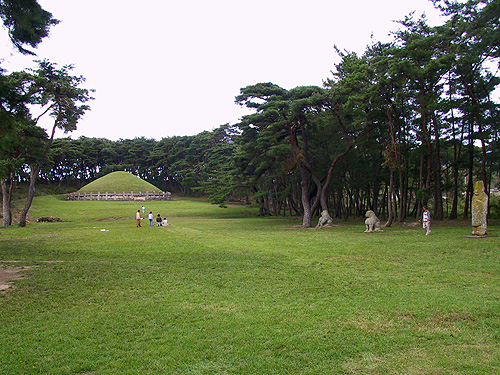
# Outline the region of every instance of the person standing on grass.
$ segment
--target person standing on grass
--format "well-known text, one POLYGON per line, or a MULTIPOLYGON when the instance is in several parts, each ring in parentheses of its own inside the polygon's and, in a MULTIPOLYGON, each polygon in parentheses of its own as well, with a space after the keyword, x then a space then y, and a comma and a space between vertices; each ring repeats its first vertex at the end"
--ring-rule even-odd
POLYGON ((423 223, 423 227, 426 231, 426 235, 428 235, 431 233, 430 229, 431 221, 431 217, 429 209, 428 210, 427 206, 424 206, 423 209, 424 209, 423 214, 423 220, 422 218, 423 223))
POLYGON ((141 227, 141 219, 140 210, 138 210, 136 214, 136 220, 137 222, 136 227, 141 227))
POLYGON ((142 213, 145 213, 145 207, 143 204, 142 209, 142 213))
POLYGON ((151 210, 149 214, 148 215, 148 216, 150 227, 153 227, 153 214, 151 210))
POLYGON ((162 221, 161 216, 159 213, 156 218, 157 226, 161 226, 162 225, 162 221))

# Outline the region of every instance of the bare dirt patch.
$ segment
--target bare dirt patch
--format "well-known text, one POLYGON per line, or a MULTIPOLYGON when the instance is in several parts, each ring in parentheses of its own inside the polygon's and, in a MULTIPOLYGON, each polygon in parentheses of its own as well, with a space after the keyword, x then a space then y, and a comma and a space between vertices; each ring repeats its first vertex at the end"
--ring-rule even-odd
POLYGON ((99 219, 95 221, 99 222, 116 221, 123 220, 127 220, 134 219, 135 221, 135 218, 129 217, 106 217, 108 218, 99 219))
POLYGON ((0 266, 0 293, 3 293, 9 289, 14 287, 13 282, 20 279, 24 277, 22 272, 29 269, 34 267, 19 266, 21 267, 6 266, 8 267, 0 266))
POLYGON ((306 227, 302 225, 298 224, 299 225, 294 225, 282 227, 285 229, 294 230, 300 230, 305 229, 303 230, 317 229, 322 230, 320 229, 338 228, 343 226, 335 224, 327 225, 323 226, 325 227, 320 228, 316 228, 312 226, 310 227, 306 227))

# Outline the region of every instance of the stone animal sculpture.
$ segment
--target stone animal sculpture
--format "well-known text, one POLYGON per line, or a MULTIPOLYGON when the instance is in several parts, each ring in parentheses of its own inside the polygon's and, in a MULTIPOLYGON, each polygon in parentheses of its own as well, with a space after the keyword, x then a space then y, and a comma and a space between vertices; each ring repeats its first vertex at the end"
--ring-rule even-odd
POLYGON ((365 215, 366 218, 365 222, 366 228, 365 232, 380 232, 382 231, 381 227, 381 223, 380 221, 372 210, 368 210, 365 215))
POLYGON ((333 222, 333 220, 330 216, 328 210, 323 210, 319 219, 318 223, 316 227, 318 229, 328 226, 332 226, 333 222))

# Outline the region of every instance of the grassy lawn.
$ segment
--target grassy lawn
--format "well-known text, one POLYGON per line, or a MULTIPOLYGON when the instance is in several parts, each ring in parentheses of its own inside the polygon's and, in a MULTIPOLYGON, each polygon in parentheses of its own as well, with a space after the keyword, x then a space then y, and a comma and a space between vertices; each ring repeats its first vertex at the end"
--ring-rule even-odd
MULTIPOLYGON (((323 230, 297 229, 298 219, 257 217, 254 209, 240 205, 222 209, 201 201, 146 202, 146 212, 161 213, 172 224, 169 228, 148 227, 145 219, 142 228, 135 228, 134 214, 142 203, 126 202, 69 202, 50 196, 36 198, 30 216, 59 216, 64 223, 37 223, 0 230, 0 267, 24 267, 25 278, 15 281, 15 288, 0 294, 0 374, 496 374, 500 373, 500 238, 464 239, 471 231, 470 225, 436 223, 427 237, 422 228, 409 228, 397 225, 381 233, 365 234, 363 222, 336 222, 341 226, 323 230)), ((490 234, 498 234, 498 226, 490 226, 490 234)))

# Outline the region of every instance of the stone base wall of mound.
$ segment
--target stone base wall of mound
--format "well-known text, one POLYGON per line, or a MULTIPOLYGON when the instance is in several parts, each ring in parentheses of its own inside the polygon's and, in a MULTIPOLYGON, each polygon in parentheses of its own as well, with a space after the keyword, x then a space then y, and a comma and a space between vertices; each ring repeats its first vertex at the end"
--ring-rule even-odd
POLYGON ((161 200, 171 200, 171 192, 119 192, 121 193, 113 192, 98 192, 80 193, 75 193, 67 194, 66 200, 101 200, 106 201, 110 200, 119 201, 138 201, 161 200))

